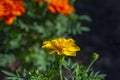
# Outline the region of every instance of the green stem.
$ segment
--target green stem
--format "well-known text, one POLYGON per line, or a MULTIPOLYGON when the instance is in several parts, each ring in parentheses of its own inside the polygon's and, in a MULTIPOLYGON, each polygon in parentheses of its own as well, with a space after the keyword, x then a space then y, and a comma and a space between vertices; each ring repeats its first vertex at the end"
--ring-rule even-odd
POLYGON ((93 64, 94 64, 95 60, 91 62, 86 71, 88 72, 93 64))
POLYGON ((59 70, 60 80, 63 80, 62 71, 61 67, 59 70))
POLYGON ((60 80, 63 80, 62 69, 62 65, 64 61, 65 56, 61 55, 62 56, 57 55, 56 58, 56 63, 57 61, 56 66, 58 71, 59 69, 59 72, 60 80))

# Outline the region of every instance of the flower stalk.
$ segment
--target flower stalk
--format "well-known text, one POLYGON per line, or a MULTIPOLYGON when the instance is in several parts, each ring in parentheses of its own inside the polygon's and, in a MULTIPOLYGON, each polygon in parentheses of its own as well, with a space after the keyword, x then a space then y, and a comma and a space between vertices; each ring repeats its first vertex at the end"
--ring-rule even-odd
POLYGON ((64 55, 58 56, 60 55, 56 55, 56 62, 57 66, 56 64, 58 71, 59 69, 59 72, 60 80, 63 80, 62 71, 62 65, 64 61, 65 56, 64 55))
POLYGON ((60 80, 63 80, 62 71, 62 65, 59 70, 60 80))
POLYGON ((93 53, 92 58, 92 60, 88 67, 86 71, 88 72, 92 66, 99 57, 100 56, 96 53, 93 53))

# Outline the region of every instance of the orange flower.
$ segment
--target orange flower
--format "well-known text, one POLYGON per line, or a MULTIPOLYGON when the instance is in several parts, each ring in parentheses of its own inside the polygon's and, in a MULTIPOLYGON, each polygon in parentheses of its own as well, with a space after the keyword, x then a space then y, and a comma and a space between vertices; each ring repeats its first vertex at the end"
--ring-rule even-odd
POLYGON ((41 1, 49 3, 48 8, 49 12, 50 10, 51 12, 56 14, 57 13, 61 13, 65 15, 71 14, 74 10, 74 8, 73 7, 69 5, 69 0, 37 0, 37 2, 41 2, 41 1))
POLYGON ((11 25, 15 19, 17 15, 18 16, 21 16, 25 11, 24 7, 23 6, 23 1, 21 0, 0 0, 0 21, 1 19, 5 20, 5 23, 9 25, 11 25))

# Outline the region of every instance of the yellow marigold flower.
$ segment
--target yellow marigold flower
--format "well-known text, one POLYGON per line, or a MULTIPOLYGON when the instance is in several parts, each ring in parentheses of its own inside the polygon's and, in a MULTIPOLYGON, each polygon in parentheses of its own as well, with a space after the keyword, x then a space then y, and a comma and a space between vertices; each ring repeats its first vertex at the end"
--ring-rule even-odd
POLYGON ((51 50, 50 53, 50 54, 54 54, 52 53, 57 52, 58 55, 62 55, 71 56, 76 56, 76 51, 79 51, 81 49, 74 43, 76 42, 72 39, 59 38, 49 41, 44 41, 43 44, 42 48, 46 48, 51 50))
POLYGON ((21 16, 25 11, 23 4, 23 0, 0 0, 0 20, 5 20, 5 23, 9 25, 11 25, 15 19, 17 15, 18 16, 21 16))

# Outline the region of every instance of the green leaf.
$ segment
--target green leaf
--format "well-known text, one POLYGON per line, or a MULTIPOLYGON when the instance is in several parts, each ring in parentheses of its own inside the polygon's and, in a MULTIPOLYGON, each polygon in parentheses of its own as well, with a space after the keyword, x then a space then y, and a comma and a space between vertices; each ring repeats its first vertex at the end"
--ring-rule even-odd
POLYGON ((80 18, 80 20, 83 20, 91 22, 93 20, 87 15, 81 15, 80 18))
POLYGON ((64 80, 70 80, 68 79, 67 79, 64 75, 64 80))
POLYGON ((90 31, 90 28, 85 26, 81 26, 81 30, 84 31, 90 31))
POLYGON ((25 79, 14 77, 7 77, 8 80, 25 80, 25 79))
POLYGON ((16 75, 10 72, 3 70, 2 71, 3 73, 8 76, 15 77, 16 75))

